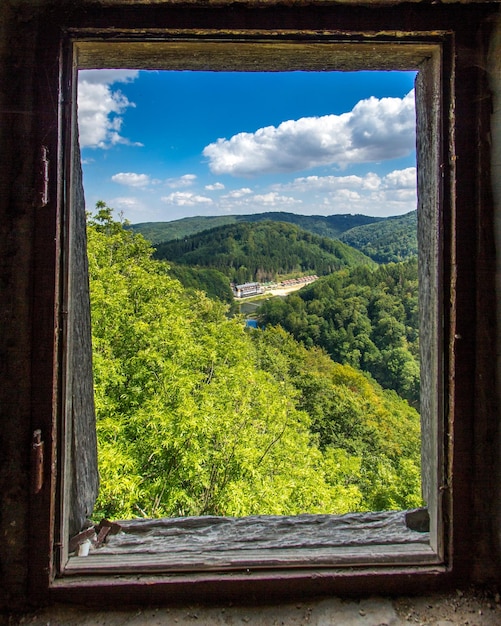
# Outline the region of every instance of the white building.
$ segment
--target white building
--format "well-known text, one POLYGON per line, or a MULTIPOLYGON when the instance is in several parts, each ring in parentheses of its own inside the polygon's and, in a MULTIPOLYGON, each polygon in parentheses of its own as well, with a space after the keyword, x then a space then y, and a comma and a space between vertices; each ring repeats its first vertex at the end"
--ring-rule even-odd
POLYGON ((251 282, 233 286, 233 291, 234 295, 238 298, 242 298, 260 294, 264 293, 264 289, 259 282, 251 282))

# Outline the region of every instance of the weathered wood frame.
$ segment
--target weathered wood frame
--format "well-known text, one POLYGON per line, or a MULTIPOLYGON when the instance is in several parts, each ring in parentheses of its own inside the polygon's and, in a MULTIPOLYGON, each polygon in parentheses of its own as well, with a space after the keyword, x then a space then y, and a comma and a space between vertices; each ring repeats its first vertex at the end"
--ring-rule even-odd
MULTIPOLYGON (((129 41, 127 33, 114 34, 113 41, 104 41, 86 33, 82 41, 75 32, 72 36, 72 69, 83 69, 112 67, 179 70, 246 71, 342 70, 351 69, 412 69, 421 71, 417 83, 418 120, 419 221, 420 259, 422 282, 421 332, 424 356, 427 365, 423 370, 423 466, 426 470, 424 484, 431 521, 431 550, 398 544, 380 546, 380 552, 370 547, 329 549, 323 556, 312 550, 278 550, 269 563, 264 554, 244 555, 240 558, 231 551, 206 569, 291 568, 304 562, 314 566, 354 567, 370 563, 374 565, 441 565, 444 561, 441 518, 437 487, 442 470, 443 452, 438 444, 443 432, 441 406, 442 386, 438 364, 440 357, 439 320, 441 316, 439 304, 440 280, 438 272, 441 231, 438 227, 441 191, 439 175, 442 145, 438 130, 442 104, 441 68, 442 42, 436 37, 421 41, 400 41, 397 48, 394 41, 382 39, 369 45, 360 40, 347 45, 331 35, 315 36, 302 32, 287 32, 277 41, 265 33, 231 32, 222 37, 217 31, 192 32, 188 30, 167 33, 148 33, 148 41, 129 41)), ((66 549, 68 533, 67 524, 75 506, 82 507, 77 493, 73 498, 75 474, 88 474, 88 458, 84 458, 84 465, 75 472, 74 419, 73 398, 68 398, 73 372, 66 371, 65 395, 67 402, 64 424, 68 442, 63 443, 65 466, 63 474, 63 503, 61 543, 61 571, 62 575, 165 571, 169 573, 192 569, 201 559, 188 558, 184 567, 177 562, 174 571, 166 555, 109 555, 68 561, 66 549)), ((82 202, 78 189, 81 185, 79 163, 74 157, 79 147, 73 140, 69 159, 68 176, 71 182, 68 214, 75 217, 84 210, 73 205, 82 202)), ((65 273, 69 278, 66 297, 74 298, 71 280, 77 273, 71 269, 65 273)), ((67 126, 71 128, 75 138, 75 109, 67 126)), ((74 238, 71 223, 66 236, 70 246, 74 238)), ((76 79, 74 75, 70 86, 73 103, 76 79)), ((79 258, 74 251, 68 255, 69 261, 79 258)), ((71 346, 69 334, 74 326, 69 323, 67 335, 71 346)))
MULTIPOLYGON (((476 227, 477 191, 468 184, 464 162, 457 163, 458 157, 473 153, 478 167, 486 157, 472 146, 475 134, 470 122, 478 114, 477 83, 471 64, 461 66, 456 51, 458 40, 464 49, 472 47, 453 12, 431 14, 406 32, 396 28, 395 12, 368 16, 321 10, 301 16, 301 10, 280 9, 271 18, 262 11, 234 10, 229 17, 215 9, 194 12, 175 9, 170 16, 173 28, 144 27, 160 12, 142 7, 135 30, 130 30, 131 16, 114 15, 114 24, 123 24, 122 29, 106 29, 108 17, 91 11, 65 21, 63 31, 48 22, 43 42, 54 36, 59 45, 48 45, 47 56, 50 80, 39 89, 40 98, 58 96, 59 105, 40 122, 40 139, 45 139, 57 167, 57 180, 50 179, 52 219, 39 225, 35 272, 43 279, 44 289, 35 294, 35 310, 55 312, 45 319, 38 354, 46 359, 39 367, 41 408, 51 406, 50 417, 34 410, 34 422, 45 426, 47 453, 45 489, 33 499, 31 544, 38 552, 31 564, 32 591, 37 595, 49 591, 53 599, 111 601, 126 594, 133 602, 188 599, 229 598, 250 599, 264 593, 263 599, 296 595, 351 592, 384 590, 414 590, 465 579, 470 568, 468 518, 460 522, 458 513, 466 510, 471 498, 467 480, 473 449, 469 439, 473 406, 469 359, 474 360, 474 340, 466 341, 457 329, 475 317, 474 279, 476 242, 469 240, 476 227), (238 45, 245 39, 264 50, 266 45, 294 42, 310 54, 310 47, 325 43, 338 48, 339 57, 331 69, 379 68, 414 69, 423 62, 422 75, 429 72, 434 78, 421 84, 424 108, 434 114, 423 118, 431 133, 432 155, 423 144, 418 153, 420 199, 426 193, 419 229, 422 237, 430 241, 429 291, 435 326, 432 331, 430 376, 422 381, 432 392, 430 405, 432 470, 426 483, 435 525, 436 549, 441 565, 364 567, 346 570, 337 568, 284 570, 223 573, 197 573, 172 576, 125 576, 112 580, 98 576, 55 579, 57 569, 54 548, 59 545, 64 516, 59 515, 56 494, 64 492, 64 482, 57 482, 54 469, 65 467, 56 451, 65 449, 63 415, 64 347, 59 339, 66 311, 64 305, 67 239, 63 226, 71 190, 68 165, 74 150, 71 127, 74 87, 74 45, 80 49, 82 67, 94 64, 83 60, 83 52, 105 53, 104 66, 111 66, 107 50, 117 48, 117 66, 134 67, 120 55, 130 46, 145 51, 137 66, 159 67, 158 57, 150 52, 168 35, 205 44, 224 38, 226 46, 238 45), (417 52, 428 45, 428 52, 409 63, 400 53, 414 45, 417 52), (197 23, 213 22, 214 28, 186 28, 197 23), (369 48, 371 61, 360 63, 366 53, 369 48)), ((469 14, 476 21, 480 15, 469 14)))

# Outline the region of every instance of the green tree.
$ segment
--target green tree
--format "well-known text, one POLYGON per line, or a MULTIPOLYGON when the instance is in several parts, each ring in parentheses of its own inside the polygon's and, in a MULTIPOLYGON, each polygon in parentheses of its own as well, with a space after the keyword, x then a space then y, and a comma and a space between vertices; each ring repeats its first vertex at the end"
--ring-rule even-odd
POLYGON ((246 515, 256 513, 293 514, 304 512, 335 512, 340 498, 327 479, 322 454, 311 431, 309 415, 296 405, 297 392, 290 382, 276 379, 269 371, 259 367, 258 349, 239 318, 228 319, 225 306, 196 291, 187 291, 169 275, 168 265, 152 259, 149 244, 111 219, 111 214, 103 209, 89 223, 89 261, 91 282, 96 400, 98 419, 99 458, 102 487, 95 514, 113 517, 218 514, 246 515))
POLYGON ((335 361, 353 366, 370 374, 385 387, 395 390, 415 407, 419 406, 419 360, 417 300, 418 293, 417 260, 411 259, 401 263, 394 263, 374 269, 366 266, 359 266, 336 271, 284 299, 271 299, 265 302, 257 312, 262 325, 280 325, 306 346, 316 345, 324 348, 335 361))
MULTIPOLYGON (((347 365, 336 364, 319 348, 306 349, 281 328, 248 331, 240 317, 229 317, 226 305, 197 290, 187 289, 171 276, 167 264, 153 259, 149 243, 114 220, 106 205, 99 205, 97 215, 89 220, 89 261, 93 331, 94 370, 101 487, 95 517, 128 518, 135 516, 333 513, 408 505, 419 501, 419 417, 396 393, 383 391, 379 385, 347 365)), ((292 301, 302 321, 307 305, 300 299, 292 301)))
POLYGON ((352 510, 379 510, 420 506, 420 420, 417 411, 393 391, 386 390, 368 376, 349 366, 333 362, 325 352, 318 348, 308 349, 298 343, 280 327, 268 327, 263 331, 253 332, 252 337, 259 347, 261 366, 273 373, 274 377, 292 384, 297 391, 297 407, 306 412, 311 418, 311 431, 316 434, 318 445, 324 456, 325 463, 332 467, 333 456, 346 464, 339 468, 340 474, 333 474, 330 479, 334 481, 336 476, 344 476, 342 485, 355 487, 359 496, 358 505, 351 501, 352 510))

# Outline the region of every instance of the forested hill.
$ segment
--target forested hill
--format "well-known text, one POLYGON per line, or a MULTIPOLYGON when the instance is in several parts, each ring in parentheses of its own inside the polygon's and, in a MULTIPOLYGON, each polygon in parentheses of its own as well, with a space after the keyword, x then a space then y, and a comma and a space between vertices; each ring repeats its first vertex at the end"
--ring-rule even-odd
POLYGON ((368 224, 374 224, 384 219, 360 215, 353 215, 349 214, 325 216, 307 216, 284 212, 269 212, 257 214, 246 215, 195 217, 189 217, 168 222, 151 222, 134 224, 126 227, 142 235, 154 244, 184 238, 203 231, 226 225, 247 222, 276 221, 294 224, 305 230, 323 237, 338 238, 344 232, 356 227, 368 224))
POLYGON ((417 255, 417 211, 413 211, 401 216, 389 217, 381 221, 354 227, 340 235, 340 240, 356 248, 379 263, 398 262, 417 255))
POLYGON ((326 350, 334 361, 350 365, 369 373, 384 387, 392 389, 417 407, 419 400, 419 377, 418 344, 417 259, 413 258, 401 263, 382 265, 375 270, 365 267, 358 267, 335 273, 321 279, 284 299, 278 298, 267 300, 257 313, 263 325, 280 325, 307 346, 319 346, 326 350))
POLYGON ((149 243, 112 220, 110 209, 100 202, 97 215, 89 220, 88 250, 92 322, 93 363, 100 481, 100 493, 93 515, 95 520, 193 515, 293 515, 307 513, 339 514, 356 511, 406 509, 421 506, 419 414, 393 391, 387 391, 352 367, 333 362, 319 347, 305 348, 281 328, 270 326, 260 331, 248 330, 239 316, 228 317, 226 305, 208 298, 199 290, 185 289, 171 275, 168 265, 152 259, 149 243))
POLYGON ((212 268, 224 273, 230 280, 240 283, 256 280, 262 282, 275 279, 279 275, 294 273, 314 273, 320 275, 325 275, 345 267, 360 265, 374 265, 373 261, 358 251, 337 240, 316 236, 294 225, 281 222, 266 221, 253 223, 246 222, 239 224, 223 226, 199 233, 178 241, 167 242, 157 245, 156 258, 174 261, 178 264, 212 268))

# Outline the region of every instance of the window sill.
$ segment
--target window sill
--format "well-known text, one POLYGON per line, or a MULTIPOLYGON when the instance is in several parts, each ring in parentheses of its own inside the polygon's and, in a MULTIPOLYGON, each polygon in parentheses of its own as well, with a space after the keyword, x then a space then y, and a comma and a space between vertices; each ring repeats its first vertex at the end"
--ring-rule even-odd
POLYGON ((152 520, 131 520, 120 522, 121 532, 108 538, 108 542, 100 547, 92 549, 87 557, 70 556, 62 575, 141 573, 163 573, 257 570, 297 568, 362 567, 377 565, 424 565, 439 564, 439 559, 429 544, 429 533, 409 529, 406 524, 406 511, 366 513, 341 515, 303 515, 291 517, 275 516, 256 516, 241 518, 213 517, 167 518, 152 520))

